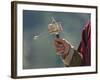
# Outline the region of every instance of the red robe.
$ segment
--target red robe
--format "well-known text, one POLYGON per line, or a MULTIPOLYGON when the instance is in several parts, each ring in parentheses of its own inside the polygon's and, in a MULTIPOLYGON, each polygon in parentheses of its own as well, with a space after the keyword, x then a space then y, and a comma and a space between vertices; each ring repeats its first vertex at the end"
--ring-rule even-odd
POLYGON ((91 64, 91 23, 89 21, 84 27, 83 31, 82 32, 82 39, 79 46, 78 50, 82 55, 83 59, 82 62, 83 60, 82 65, 85 66, 90 66, 91 64))

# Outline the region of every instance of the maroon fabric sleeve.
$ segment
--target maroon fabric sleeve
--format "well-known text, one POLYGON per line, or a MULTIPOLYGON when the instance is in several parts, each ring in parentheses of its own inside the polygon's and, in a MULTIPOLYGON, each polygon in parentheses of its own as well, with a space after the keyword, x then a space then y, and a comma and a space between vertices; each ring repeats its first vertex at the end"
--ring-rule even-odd
POLYGON ((82 32, 82 37, 78 50, 82 55, 83 56, 83 60, 82 65, 85 66, 90 66, 91 64, 91 23, 89 21, 84 27, 83 31, 82 32))

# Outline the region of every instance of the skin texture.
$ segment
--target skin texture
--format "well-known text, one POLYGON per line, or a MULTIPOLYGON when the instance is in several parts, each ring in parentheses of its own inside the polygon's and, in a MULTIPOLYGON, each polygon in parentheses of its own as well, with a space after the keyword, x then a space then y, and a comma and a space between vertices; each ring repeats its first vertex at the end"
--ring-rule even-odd
POLYGON ((70 44, 63 39, 56 39, 55 38, 54 43, 56 50, 56 54, 62 56, 63 58, 65 58, 63 57, 68 55, 68 52, 70 48, 70 44))

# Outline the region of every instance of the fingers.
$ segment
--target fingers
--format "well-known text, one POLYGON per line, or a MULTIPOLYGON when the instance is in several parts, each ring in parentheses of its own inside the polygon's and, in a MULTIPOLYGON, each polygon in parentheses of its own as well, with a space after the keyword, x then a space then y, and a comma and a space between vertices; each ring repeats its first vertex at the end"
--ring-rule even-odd
POLYGON ((60 53, 61 51, 61 53, 65 51, 64 47, 57 47, 56 50, 56 52, 60 53))
POLYGON ((69 45, 65 40, 61 39, 55 39, 55 41, 54 42, 57 54, 60 55, 67 53, 69 49, 69 45))
POLYGON ((55 40, 54 42, 56 50, 56 53, 59 55, 63 53, 64 51, 64 45, 59 41, 55 40))
POLYGON ((64 55, 64 50, 59 50, 61 51, 57 51, 56 54, 59 55, 64 55))

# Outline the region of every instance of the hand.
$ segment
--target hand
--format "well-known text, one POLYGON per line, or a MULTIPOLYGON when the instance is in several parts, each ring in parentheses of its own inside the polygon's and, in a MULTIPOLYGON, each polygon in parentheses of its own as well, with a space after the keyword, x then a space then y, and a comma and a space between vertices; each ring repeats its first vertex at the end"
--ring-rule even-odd
POLYGON ((59 55, 63 56, 64 58, 67 54, 68 56, 68 52, 70 48, 70 45, 66 40, 62 39, 55 39, 54 43, 56 50, 56 54, 59 55))

